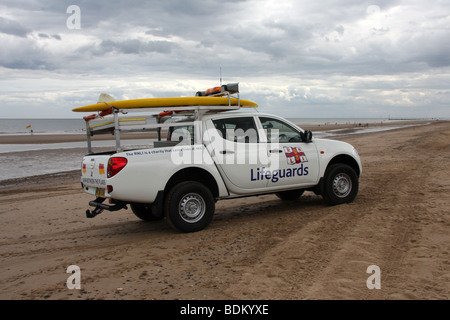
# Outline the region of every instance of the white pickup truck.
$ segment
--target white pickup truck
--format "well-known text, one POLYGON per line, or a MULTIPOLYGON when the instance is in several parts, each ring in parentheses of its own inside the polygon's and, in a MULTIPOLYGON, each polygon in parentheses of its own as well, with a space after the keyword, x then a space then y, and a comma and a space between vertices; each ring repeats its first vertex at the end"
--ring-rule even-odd
MULTIPOLYGON (((312 138, 312 133, 301 129, 294 124, 278 116, 253 112, 223 111, 218 112, 207 106, 195 106, 178 113, 170 112, 153 116, 154 123, 148 124, 149 118, 119 118, 121 110, 113 110, 113 120, 99 117, 110 129, 87 122, 89 154, 83 158, 81 182, 83 190, 97 198, 89 203, 95 209, 86 211, 87 217, 93 217, 105 210, 114 211, 124 209, 129 205, 136 216, 146 221, 165 219, 171 226, 182 232, 196 232, 206 227, 212 222, 217 200, 274 193, 282 200, 294 200, 299 198, 305 190, 313 191, 331 205, 352 202, 358 193, 358 180, 362 170, 360 158, 355 148, 345 142, 312 138), (117 135, 129 128, 133 124, 134 131, 138 127, 144 131, 151 129, 158 132, 154 139, 143 141, 144 146, 127 149, 123 148, 117 135), (96 131, 113 132, 116 136, 116 150, 110 152, 92 153, 90 138, 96 131), (169 117, 168 121, 161 120, 169 117)), ((230 106, 231 110, 240 109, 230 106)))

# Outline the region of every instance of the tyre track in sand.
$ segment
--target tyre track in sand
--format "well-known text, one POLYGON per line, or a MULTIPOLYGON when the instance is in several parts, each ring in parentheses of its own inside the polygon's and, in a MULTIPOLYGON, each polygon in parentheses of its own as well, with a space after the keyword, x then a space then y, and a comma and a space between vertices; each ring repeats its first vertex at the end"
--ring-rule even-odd
MULTIPOLYGON (((438 200, 449 188, 437 190, 431 178, 445 171, 445 161, 448 157, 448 144, 441 149, 439 155, 419 159, 415 155, 427 148, 435 138, 431 135, 425 140, 416 135, 399 135, 398 140, 386 145, 386 141, 381 138, 382 143, 372 144, 370 148, 359 147, 365 160, 360 192, 354 203, 346 205, 329 208, 329 213, 318 220, 304 226, 267 251, 261 258, 259 263, 243 271, 243 276, 237 284, 228 289, 229 294, 239 298, 286 299, 400 299, 421 298, 420 292, 426 296, 441 297, 449 289, 445 282, 438 280, 434 281, 427 278, 422 281, 413 278, 419 271, 411 268, 411 262, 414 258, 416 243, 422 242, 424 228, 428 225, 443 222, 441 232, 444 233, 448 224, 448 219, 442 219, 442 214, 431 214, 428 196, 438 200), (368 290, 366 283, 369 274, 365 272, 370 265, 377 265, 381 268, 382 278, 382 290, 368 290), (429 292, 423 288, 434 289, 429 292), (384 147, 387 152, 380 152, 384 147)), ((437 269, 445 269, 448 250, 448 244, 440 255, 440 265, 437 269)), ((427 251, 429 247, 423 247, 421 251, 427 251)))

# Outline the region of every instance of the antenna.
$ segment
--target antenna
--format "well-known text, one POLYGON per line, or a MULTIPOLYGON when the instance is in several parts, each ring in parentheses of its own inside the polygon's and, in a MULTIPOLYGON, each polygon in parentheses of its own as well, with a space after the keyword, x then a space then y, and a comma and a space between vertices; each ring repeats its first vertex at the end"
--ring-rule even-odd
POLYGON ((222 68, 220 66, 220 86, 222 86, 222 73, 221 72, 222 68))

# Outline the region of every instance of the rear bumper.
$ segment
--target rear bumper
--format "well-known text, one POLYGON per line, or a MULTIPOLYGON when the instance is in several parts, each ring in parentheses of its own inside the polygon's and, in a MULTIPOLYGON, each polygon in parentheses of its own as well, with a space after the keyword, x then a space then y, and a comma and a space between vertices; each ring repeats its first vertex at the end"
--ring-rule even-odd
POLYGON ((86 209, 86 217, 88 218, 92 218, 96 216, 105 210, 110 211, 116 211, 127 208, 127 203, 120 201, 115 200, 113 204, 110 205, 102 203, 107 199, 98 197, 93 201, 90 201, 89 204, 90 206, 95 207, 92 211, 88 209, 87 211, 86 209))
MULTIPOLYGON (((94 200, 89 202, 89 206, 95 207, 92 211, 90 209, 86 210, 86 218, 92 218, 96 216, 105 210, 113 212, 113 211, 117 211, 123 209, 127 209, 127 204, 133 204, 133 202, 125 202, 120 200, 114 199, 109 200, 113 204, 106 204, 103 202, 107 199, 103 197, 98 197, 94 200)), ((163 215, 163 211, 164 191, 160 190, 157 194, 155 201, 148 204, 152 206, 152 211, 155 216, 162 217, 163 215)))

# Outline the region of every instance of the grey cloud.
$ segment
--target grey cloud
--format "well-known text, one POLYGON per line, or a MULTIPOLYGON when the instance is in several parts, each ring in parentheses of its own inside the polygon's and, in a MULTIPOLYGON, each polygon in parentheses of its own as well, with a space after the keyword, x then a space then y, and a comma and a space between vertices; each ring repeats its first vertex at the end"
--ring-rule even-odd
POLYGON ((38 36, 39 38, 44 39, 48 39, 52 38, 58 40, 62 40, 62 37, 60 35, 56 34, 50 35, 46 33, 39 33, 38 36))
POLYGON ((0 54, 1 59, 0 65, 6 68, 13 69, 41 70, 53 70, 58 67, 46 56, 39 50, 35 48, 30 47, 22 50, 17 50, 14 55, 9 55, 5 56, 0 54))
POLYGON ((345 28, 341 25, 338 25, 335 29, 336 33, 337 31, 339 35, 343 35, 344 33, 345 28))
POLYGON ((422 61, 426 63, 431 67, 436 68, 450 66, 450 51, 449 34, 447 33, 435 31, 431 33, 425 33, 419 36, 414 37, 407 46, 410 50, 408 55, 412 61, 422 61))
POLYGON ((129 39, 127 40, 119 41, 107 40, 103 40, 100 45, 100 52, 108 52, 115 51, 120 53, 129 54, 136 54, 156 52, 159 53, 170 53, 177 45, 168 41, 149 41, 145 42, 137 39, 129 39))
POLYGON ((130 54, 134 53, 136 54, 140 52, 141 47, 141 43, 140 41, 135 39, 136 40, 127 40, 120 42, 118 42, 110 40, 104 40, 101 42, 100 46, 102 50, 107 52, 116 51, 123 53, 130 54))
MULTIPOLYGON (((80 1, 82 28, 71 33, 75 35, 85 35, 97 40, 97 46, 80 42, 79 52, 85 51, 101 58, 104 53, 132 55, 144 55, 152 53, 175 54, 180 62, 180 69, 196 68, 199 57, 212 63, 220 58, 220 63, 250 74, 260 74, 263 67, 266 72, 308 74, 313 73, 319 76, 332 72, 351 75, 382 73, 417 70, 421 61, 426 61, 430 67, 448 65, 447 51, 442 44, 440 49, 427 50, 392 42, 388 36, 395 31, 386 31, 386 39, 376 34, 373 39, 357 38, 341 42, 340 38, 351 37, 353 32, 347 25, 367 17, 368 4, 356 0, 347 2, 345 6, 338 6, 333 2, 280 4, 283 10, 265 11, 251 6, 253 2, 239 1, 228 1, 221 3, 219 8, 217 3, 198 0, 184 1, 132 1, 119 1, 112 3, 104 1, 80 1), (147 41, 152 36, 169 39, 147 41), (141 37, 135 35, 137 28, 141 28, 141 37), (255 10, 255 15, 249 15, 250 10, 255 10), (134 35, 127 39, 128 34, 134 35)), ((50 1, 33 9, 43 8, 67 18, 64 6, 58 1, 50 1)), ((50 28, 38 33, 39 38, 62 40, 61 33, 67 41, 71 34, 65 36, 60 29, 50 28)), ((379 2, 381 11, 386 10, 396 2, 379 2)), ((18 32, 20 24, 16 23, 16 33, 24 35, 26 31, 18 32)), ((78 56, 66 54, 72 62, 78 56)), ((78 59, 85 59, 87 54, 81 54, 78 59)), ((97 68, 101 67, 103 63, 98 63, 97 68)))
POLYGON ((0 32, 3 33, 13 35, 20 37, 26 37, 30 30, 21 25, 18 21, 12 20, 6 18, 0 17, 0 32))

